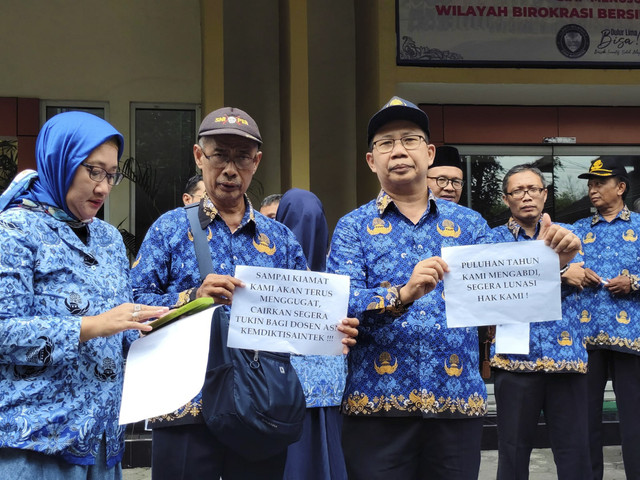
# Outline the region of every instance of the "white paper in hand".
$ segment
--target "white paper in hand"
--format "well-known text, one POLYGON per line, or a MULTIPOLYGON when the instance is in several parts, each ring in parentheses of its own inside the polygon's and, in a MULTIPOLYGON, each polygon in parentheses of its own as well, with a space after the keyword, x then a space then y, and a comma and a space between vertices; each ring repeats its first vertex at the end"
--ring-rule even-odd
POLYGON ((127 357, 119 422, 122 425, 173 412, 194 398, 200 391, 204 383, 209 349, 211 321, 215 308, 210 308, 190 316, 183 318, 133 342, 127 357))

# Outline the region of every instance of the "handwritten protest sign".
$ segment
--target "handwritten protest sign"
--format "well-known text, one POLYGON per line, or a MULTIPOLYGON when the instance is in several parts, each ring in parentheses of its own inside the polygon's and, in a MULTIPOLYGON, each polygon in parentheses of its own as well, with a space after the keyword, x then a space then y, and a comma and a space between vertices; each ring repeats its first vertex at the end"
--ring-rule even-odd
POLYGON ((494 244, 442 248, 442 257, 449 266, 450 272, 444 276, 444 288, 448 328, 461 327, 524 323, 561 320, 559 259, 557 254, 542 241, 529 241, 494 244))
POLYGON ((346 315, 349 295, 349 277, 341 275, 261 267, 236 266, 235 277, 243 281, 247 287, 235 289, 232 303, 228 343, 228 347, 301 354, 338 355, 342 353, 341 339, 345 336, 337 330, 337 326, 346 315))

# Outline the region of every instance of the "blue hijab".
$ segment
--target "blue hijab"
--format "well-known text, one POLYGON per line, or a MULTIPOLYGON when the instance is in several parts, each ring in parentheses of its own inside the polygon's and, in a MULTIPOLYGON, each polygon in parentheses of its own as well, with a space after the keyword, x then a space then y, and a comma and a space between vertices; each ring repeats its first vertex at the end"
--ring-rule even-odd
POLYGON ((304 252, 310 269, 314 271, 324 272, 326 268, 326 258, 328 242, 328 227, 321 201, 316 195, 308 191, 295 188, 286 192, 281 198, 276 215, 276 220, 284 224, 294 233, 304 252))
POLYGON ((37 172, 20 172, 0 198, 0 212, 12 204, 21 203, 25 200, 62 209, 71 220, 77 220, 66 205, 66 195, 73 181, 77 169, 95 149, 114 136, 118 140, 118 160, 122 157, 124 141, 123 136, 109 123, 92 114, 74 111, 58 114, 45 123, 38 135, 36 145, 37 172))

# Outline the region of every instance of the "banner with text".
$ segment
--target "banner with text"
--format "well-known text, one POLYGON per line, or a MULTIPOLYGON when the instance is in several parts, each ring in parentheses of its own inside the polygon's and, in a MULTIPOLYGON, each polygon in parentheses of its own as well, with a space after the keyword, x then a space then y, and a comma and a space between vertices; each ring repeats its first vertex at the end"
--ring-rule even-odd
POLYGON ((236 266, 235 277, 243 281, 247 287, 235 289, 232 302, 228 343, 228 347, 311 355, 342 355, 342 339, 345 335, 337 330, 337 326, 346 317, 348 304, 350 281, 348 276, 314 272, 260 267, 236 266))
POLYGON ((640 67, 640 0, 477 0, 473 2, 434 0, 397 0, 397 65, 460 66, 568 66, 591 67, 611 66, 640 67))
POLYGON ((529 241, 442 248, 442 256, 451 271, 444 276, 444 288, 447 322, 448 328, 537 322, 558 320, 562 319, 559 262, 558 255, 542 241, 529 241))

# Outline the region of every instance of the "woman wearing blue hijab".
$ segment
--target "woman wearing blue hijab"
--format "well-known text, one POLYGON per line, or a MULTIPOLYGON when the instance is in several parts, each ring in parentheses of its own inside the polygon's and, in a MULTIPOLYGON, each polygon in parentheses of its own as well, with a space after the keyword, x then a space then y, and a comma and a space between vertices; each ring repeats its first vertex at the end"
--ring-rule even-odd
POLYGON ((125 352, 140 332, 151 328, 139 322, 166 313, 166 308, 130 304, 132 293, 128 275, 129 265, 121 237, 116 228, 94 217, 115 185, 123 178, 117 167, 123 148, 123 136, 107 122, 87 113, 71 112, 55 116, 44 125, 38 136, 36 148, 37 171, 20 172, 0 199, 0 478, 77 479, 121 479, 120 461, 124 450, 124 430, 118 424, 125 352))
MULTIPOLYGON (((346 376, 346 364, 343 356, 292 356, 291 361, 297 372, 305 393, 307 407, 301 439, 288 447, 284 480, 346 480, 347 476, 341 444, 341 434, 342 418, 339 412, 346 376)), ((291 229, 302 247, 310 269, 314 271, 325 271, 328 242, 328 227, 321 201, 311 192, 294 188, 282 195, 275 219, 291 229)))

